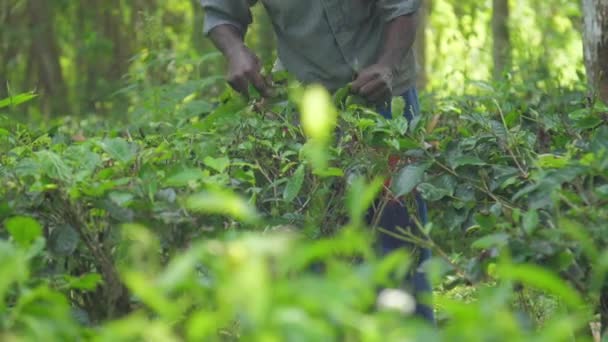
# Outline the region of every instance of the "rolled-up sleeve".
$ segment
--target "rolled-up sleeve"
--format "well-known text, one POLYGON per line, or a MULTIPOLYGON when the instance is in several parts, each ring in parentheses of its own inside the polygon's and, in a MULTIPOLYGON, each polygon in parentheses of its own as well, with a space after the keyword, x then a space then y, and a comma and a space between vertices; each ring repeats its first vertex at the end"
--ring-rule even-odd
POLYGON ((204 33, 207 34, 214 28, 220 25, 229 24, 234 26, 244 35, 246 32, 247 28, 252 21, 250 7, 255 4, 258 0, 201 0, 201 3, 205 11, 204 26, 204 33))
POLYGON ((421 4, 422 0, 377 0, 377 6, 378 6, 383 19, 386 22, 390 21, 400 16, 408 15, 416 12, 419 8, 421 4))

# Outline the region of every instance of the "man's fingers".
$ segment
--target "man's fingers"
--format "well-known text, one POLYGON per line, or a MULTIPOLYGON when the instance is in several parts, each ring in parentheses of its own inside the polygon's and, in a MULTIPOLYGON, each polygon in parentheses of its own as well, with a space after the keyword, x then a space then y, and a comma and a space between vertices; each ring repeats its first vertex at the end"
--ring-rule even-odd
POLYGON ((391 91, 387 88, 386 87, 382 87, 373 93, 368 96, 368 99, 373 102, 378 102, 388 100, 391 96, 391 91))
POLYGON ((270 93, 269 92, 269 88, 265 80, 260 73, 256 71, 253 71, 248 74, 248 78, 249 80, 253 85, 260 93, 263 97, 269 97, 270 93))
POLYGON ((361 72, 355 80, 351 85, 351 87, 352 91, 356 93, 360 93, 361 88, 364 86, 376 77, 375 73, 371 73, 361 72))
POLYGON ((359 92, 362 96, 367 97, 375 93, 379 90, 381 90, 386 87, 385 86, 384 82, 379 78, 375 78, 370 81, 364 85, 360 88, 359 92))
POLYGON ((242 78, 235 78, 237 79, 229 80, 228 82, 231 87, 238 92, 247 98, 249 98, 248 83, 246 79, 242 78))

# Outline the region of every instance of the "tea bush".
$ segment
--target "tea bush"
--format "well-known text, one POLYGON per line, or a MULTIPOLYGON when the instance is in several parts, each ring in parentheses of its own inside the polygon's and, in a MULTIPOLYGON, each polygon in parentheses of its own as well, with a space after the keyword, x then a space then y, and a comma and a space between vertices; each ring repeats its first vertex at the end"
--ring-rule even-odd
MULTIPOLYGON (((123 120, 100 117, 67 117, 36 125, 24 124, 11 114, 0 116, 0 221, 4 223, 0 232, 0 339, 10 341, 30 340, 169 341, 193 340, 316 341, 468 340, 557 341, 590 336, 588 324, 607 311, 606 297, 608 192, 608 108, 575 92, 545 98, 529 97, 522 88, 489 89, 474 96, 433 100, 425 115, 409 123, 399 115, 385 119, 343 89, 331 98, 321 91, 284 82, 277 99, 245 101, 227 90, 215 99, 199 96, 214 80, 123 90, 139 96, 131 116, 123 120), (397 288, 416 256, 399 250, 381 259, 373 248, 374 235, 386 233, 366 227, 367 208, 417 190, 430 204, 431 223, 419 227, 423 237, 403 231, 402 239, 433 249, 435 258, 425 265, 438 288, 434 300, 439 319, 438 329, 411 316, 413 299, 406 290, 378 292, 380 288, 397 288), (395 169, 387 164, 388 155, 400 156, 395 169)), ((17 104, 32 97, 26 94, 0 102, 6 113, 15 113, 17 104)))

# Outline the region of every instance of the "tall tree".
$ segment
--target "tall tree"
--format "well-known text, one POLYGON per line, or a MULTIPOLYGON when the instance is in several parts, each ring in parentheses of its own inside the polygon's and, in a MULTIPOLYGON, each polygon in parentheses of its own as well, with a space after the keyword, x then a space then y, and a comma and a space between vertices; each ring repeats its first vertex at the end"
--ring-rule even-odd
POLYGON ((591 87, 603 100, 608 102, 608 0, 583 0, 584 26, 584 51, 587 76, 591 87))
POLYGON ((30 51, 31 65, 36 71, 36 85, 44 95, 44 110, 46 114, 52 114, 63 115, 68 111, 67 88, 64 79, 60 62, 60 53, 55 33, 54 20, 54 13, 52 3, 45 0, 28 0, 27 9, 29 16, 29 24, 32 33, 30 51))
POLYGON ((510 68, 511 58, 511 50, 510 37, 508 25, 509 17, 509 5, 508 0, 493 0, 492 28, 493 44, 494 80, 501 80, 505 72, 510 68))

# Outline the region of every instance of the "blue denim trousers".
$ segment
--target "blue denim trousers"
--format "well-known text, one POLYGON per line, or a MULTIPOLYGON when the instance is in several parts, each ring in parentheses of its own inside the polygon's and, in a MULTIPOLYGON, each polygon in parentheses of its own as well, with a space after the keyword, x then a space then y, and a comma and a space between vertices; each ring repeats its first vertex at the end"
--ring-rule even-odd
MULTIPOLYGON (((420 252, 418 264, 413 266, 417 269, 408 278, 403 281, 405 286, 412 289, 417 300, 416 311, 417 316, 433 324, 435 322, 433 310, 430 301, 432 293, 432 288, 427 276, 419 266, 424 262, 431 258, 431 251, 423 247, 420 252)), ((396 201, 392 201, 386 205, 380 217, 379 226, 386 230, 399 234, 397 227, 413 229, 414 224, 406 207, 396 201)), ((401 95, 405 102, 405 110, 404 115, 410 123, 416 116, 420 115, 420 108, 417 91, 414 87, 401 95)), ((378 246, 382 254, 387 254, 399 248, 407 248, 408 244, 401 240, 393 237, 387 234, 380 233, 377 240, 378 246)), ((428 218, 426 203, 420 195, 416 193, 415 198, 417 206, 417 213, 418 219, 422 225, 426 225, 428 218)), ((382 108, 378 108, 380 114, 388 118, 392 117, 390 104, 382 108)))

